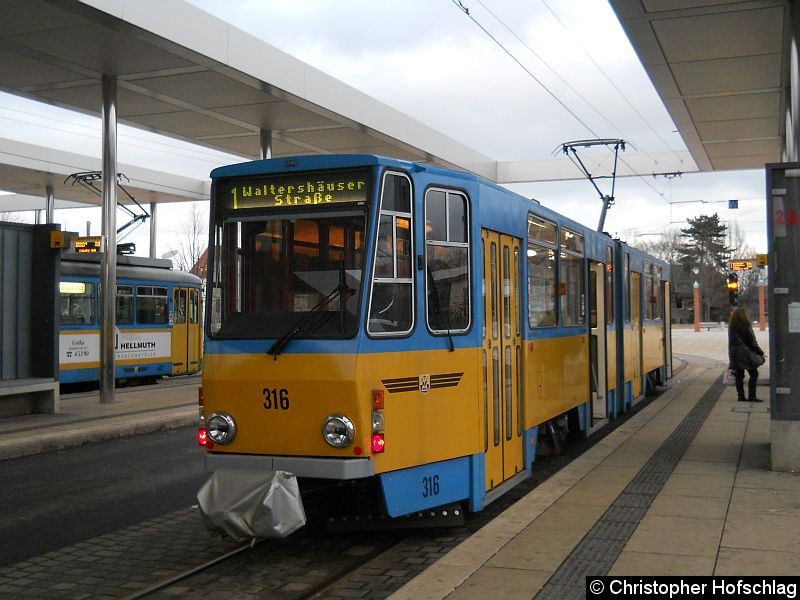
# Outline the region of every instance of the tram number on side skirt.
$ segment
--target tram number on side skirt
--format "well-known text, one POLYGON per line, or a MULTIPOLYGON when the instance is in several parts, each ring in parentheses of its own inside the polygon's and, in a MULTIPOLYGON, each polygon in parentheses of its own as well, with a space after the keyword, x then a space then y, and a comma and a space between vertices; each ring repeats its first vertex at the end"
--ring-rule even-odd
POLYGON ((423 498, 426 498, 439 495, 440 488, 439 487, 439 475, 435 475, 427 477, 423 477, 422 482, 422 494, 423 498))
POLYGON ((288 410, 290 406, 289 393, 287 389, 283 388, 278 389, 276 388, 265 388, 261 391, 264 397, 263 407, 268 410, 272 409, 279 410, 288 410))

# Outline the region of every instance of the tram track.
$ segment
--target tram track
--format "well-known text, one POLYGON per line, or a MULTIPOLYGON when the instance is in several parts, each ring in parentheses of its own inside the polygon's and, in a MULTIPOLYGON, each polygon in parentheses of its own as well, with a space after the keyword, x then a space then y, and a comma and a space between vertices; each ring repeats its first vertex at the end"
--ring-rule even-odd
POLYGON ((196 574, 207 570, 216 565, 226 561, 231 558, 240 554, 266 540, 259 540, 252 543, 246 543, 224 554, 170 578, 156 583, 127 597, 123 600, 136 600, 150 596, 171 586, 191 577, 196 574))
MULTIPOLYGON (((311 549, 329 543, 331 534, 326 530, 325 524, 328 519, 325 509, 325 496, 332 486, 327 483, 305 489, 309 518, 306 527, 286 539, 259 538, 251 540, 206 561, 189 567, 183 571, 126 596, 125 600, 159 597, 161 592, 173 597, 181 597, 173 591, 177 585, 197 591, 205 585, 196 579, 225 563, 235 562, 237 558, 246 566, 236 565, 232 568, 248 569, 248 565, 258 571, 263 571, 262 565, 269 564, 272 571, 279 572, 289 569, 311 549)), ((344 548, 342 553, 331 553, 315 561, 316 570, 327 574, 304 587, 280 596, 297 600, 318 597, 343 579, 384 556, 408 536, 408 531, 389 530, 368 532, 358 531, 349 533, 342 538, 344 548), (369 552, 353 551, 365 538, 369 543, 369 552), (342 554, 349 556, 342 560, 342 554)))
POLYGON ((331 551, 331 539, 321 526, 323 519, 318 519, 310 528, 283 540, 263 539, 250 543, 244 543, 227 552, 200 564, 194 565, 179 573, 126 596, 125 600, 164 597, 176 598, 193 597, 205 590, 211 581, 236 580, 229 592, 247 594, 246 589, 255 587, 275 590, 279 597, 295 600, 326 597, 326 593, 344 579, 375 562, 381 560, 408 536, 409 532, 353 533, 338 539, 339 551, 331 551), (288 581, 284 579, 285 573, 299 572, 303 577, 288 581), (321 553, 318 548, 326 548, 321 553))

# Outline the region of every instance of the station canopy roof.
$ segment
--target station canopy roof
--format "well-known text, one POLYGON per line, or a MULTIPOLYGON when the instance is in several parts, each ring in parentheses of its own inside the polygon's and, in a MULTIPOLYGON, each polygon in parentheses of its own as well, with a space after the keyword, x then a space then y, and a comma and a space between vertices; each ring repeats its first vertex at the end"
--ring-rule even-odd
MULTIPOLYGON (((315 153, 372 153, 466 169, 501 183, 576 177, 550 157, 511 163, 497 162, 181 0, 159 3, 130 0, 0 0, 0 90, 96 115, 101 111, 101 76, 110 75, 118 80, 118 121, 251 159, 260 157, 261 130, 271 130, 273 157, 315 153)), ((788 79, 788 0, 610 0, 676 124, 700 170, 760 168, 781 158, 788 79)), ((46 148, 28 149, 24 160, 6 147, 13 142, 0 141, 0 187, 26 197, 43 196, 46 182, 55 185, 55 197, 97 203, 97 199, 62 183, 70 168, 87 160, 46 148)), ((207 197, 207 183, 176 178, 154 166, 152 170, 123 168, 138 199, 148 202, 207 197)))
MULTIPOLYGON (((159 5, 149 2, 106 0, 0 0, 0 89, 63 107, 98 115, 102 106, 101 83, 103 74, 117 77, 117 115, 120 122, 242 156, 244 160, 261 157, 261 129, 272 130, 272 157, 321 153, 372 153, 466 169, 495 179, 494 161, 185 2, 175 1, 159 5)), ((13 159, 0 169, 0 188, 21 194, 42 195, 45 183, 55 184, 57 198, 73 198, 80 193, 72 186, 62 185, 64 169, 57 166, 55 178, 49 172, 49 149, 41 149, 41 166, 13 159)), ((157 190, 152 199, 175 200, 157 190)), ((0 156, 12 156, 0 147, 0 156)), ((90 195, 82 199, 95 202, 90 195)))
MULTIPOLYGON (((765 163, 780 162, 786 132, 786 113, 790 82, 790 0, 609 0, 700 171, 706 171, 763 168, 765 163)), ((800 10, 800 3, 793 3, 800 10)))

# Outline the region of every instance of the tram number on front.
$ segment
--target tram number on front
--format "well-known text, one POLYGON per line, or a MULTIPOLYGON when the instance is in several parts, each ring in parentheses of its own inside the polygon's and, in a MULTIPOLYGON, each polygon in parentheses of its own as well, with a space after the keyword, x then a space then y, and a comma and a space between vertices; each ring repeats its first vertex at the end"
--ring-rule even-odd
POLYGON ((279 389, 275 388, 265 388, 261 391, 264 397, 263 407, 267 410, 273 409, 278 410, 288 410, 290 406, 289 395, 288 390, 284 388, 279 389))
POLYGON ((434 475, 427 477, 423 477, 422 482, 422 496, 426 498, 439 495, 439 475, 434 475))

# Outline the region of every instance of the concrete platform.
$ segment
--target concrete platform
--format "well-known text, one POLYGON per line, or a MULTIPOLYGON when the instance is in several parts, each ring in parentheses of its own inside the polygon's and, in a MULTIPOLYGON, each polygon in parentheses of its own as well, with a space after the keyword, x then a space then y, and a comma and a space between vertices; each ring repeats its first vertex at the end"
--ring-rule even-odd
POLYGON ((163 380, 156 385, 122 388, 116 390, 116 402, 108 404, 100 404, 99 391, 61 395, 59 412, 52 414, 42 414, 36 413, 0 419, 3 433, 0 437, 0 460, 74 447, 90 442, 104 440, 190 425, 198 424, 198 389, 200 385, 200 374, 163 380))

